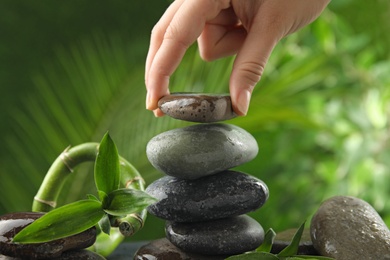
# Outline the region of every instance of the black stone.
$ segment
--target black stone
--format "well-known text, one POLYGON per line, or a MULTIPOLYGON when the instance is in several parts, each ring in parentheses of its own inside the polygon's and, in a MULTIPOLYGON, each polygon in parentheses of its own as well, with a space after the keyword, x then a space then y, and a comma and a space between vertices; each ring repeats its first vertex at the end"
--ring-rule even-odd
POLYGON ((150 213, 160 218, 177 222, 192 222, 210 220, 240 215, 258 209, 265 203, 268 198, 268 189, 264 182, 254 177, 241 172, 231 171, 225 171, 217 174, 194 180, 184 180, 168 176, 161 178, 157 180, 147 187, 146 192, 159 200, 147 208, 150 213))
MULTIPOLYGON (((277 254, 280 252, 289 245, 290 245, 293 238, 293 237, 297 231, 297 229, 289 229, 282 232, 277 233, 270 253, 277 254)), ((301 239, 299 243, 297 255, 311 255, 315 256, 320 254, 316 251, 311 240, 310 233, 309 229, 305 229, 303 232, 301 239)))
POLYGON ((166 222, 166 235, 169 241, 184 251, 194 253, 209 255, 228 255, 239 254, 256 249, 264 240, 264 231, 261 225, 253 219, 246 215, 242 215, 240 216, 204 222, 185 223, 171 222, 166 222))
POLYGON ((134 260, 195 260, 193 259, 200 260, 222 260, 229 256, 211 256, 192 253, 185 252, 174 245, 166 238, 162 238, 151 242, 139 248, 134 256, 134 260))
POLYGON ((58 258, 66 251, 86 248, 94 244, 96 237, 96 231, 95 227, 89 229, 79 234, 48 242, 43 243, 25 244, 13 243, 12 238, 25 227, 32 223, 35 220, 43 216, 43 213, 23 212, 18 213, 12 213, 0 216, 0 254, 12 257, 27 259, 37 259, 58 258))

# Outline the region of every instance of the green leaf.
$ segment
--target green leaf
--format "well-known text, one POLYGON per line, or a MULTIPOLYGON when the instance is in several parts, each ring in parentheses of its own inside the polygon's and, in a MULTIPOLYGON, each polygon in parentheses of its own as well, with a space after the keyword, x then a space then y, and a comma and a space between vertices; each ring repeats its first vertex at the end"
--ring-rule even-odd
MULTIPOLYGON (((95 164, 94 174, 97 190, 105 192, 107 194, 114 190, 119 189, 120 177, 120 172, 119 157, 118 152, 116 146, 111 138, 107 132, 103 138, 99 146, 99 149, 95 164)), ((99 198, 102 200, 104 198, 99 198)))
POLYGON ((102 209, 101 203, 93 200, 82 200, 60 207, 49 212, 26 227, 14 237, 13 242, 26 243, 37 243, 46 242, 66 237, 77 234, 90 228, 97 224, 99 220, 103 217, 104 213, 102 209))
POLYGON ((103 209, 108 205, 108 196, 104 191, 98 190, 99 197, 101 201, 103 209))
POLYGON ((276 256, 272 254, 265 252, 249 252, 251 253, 240 254, 242 255, 237 255, 226 258, 226 260, 276 260, 280 259, 276 256))
POLYGON ((293 256, 297 254, 300 241, 301 238, 304 230, 305 222, 303 222, 295 234, 290 244, 279 253, 278 256, 285 257, 293 256))
POLYGON ((111 227, 110 220, 107 214, 104 214, 104 215, 99 222, 100 223, 98 223, 101 230, 102 231, 108 235, 110 235, 110 231, 111 227))
POLYGON ((92 194, 87 194, 87 198, 90 200, 94 200, 100 202, 100 201, 97 197, 92 194))
POLYGON ((320 260, 334 260, 334 258, 327 257, 323 256, 318 256, 302 255, 297 255, 299 256, 287 257, 284 259, 293 260, 303 259, 320 260))
POLYGON ((255 250, 258 252, 269 252, 271 251, 275 236, 277 235, 271 227, 266 233, 264 238, 264 242, 255 250))
POLYGON ((105 207, 104 210, 105 212, 114 216, 120 216, 138 212, 142 210, 151 204, 157 201, 157 200, 149 195, 145 192, 137 190, 129 189, 118 189, 108 194, 108 207, 105 207))

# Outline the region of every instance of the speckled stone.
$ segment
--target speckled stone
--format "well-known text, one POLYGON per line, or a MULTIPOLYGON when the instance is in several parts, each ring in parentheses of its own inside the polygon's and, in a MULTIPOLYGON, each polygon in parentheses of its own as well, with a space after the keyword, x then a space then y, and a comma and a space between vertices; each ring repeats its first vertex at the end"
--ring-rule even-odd
POLYGON ((159 200, 147 208, 149 213, 163 219, 179 222, 190 222, 210 220, 240 215, 253 211, 259 208, 265 203, 268 198, 269 194, 268 188, 264 182, 254 177, 241 172, 231 171, 225 171, 217 174, 194 180, 185 180, 167 176, 157 180, 147 187, 146 192, 159 200))
POLYGON ((235 217, 222 219, 205 222, 184 223, 172 222, 166 222, 166 235, 169 241, 184 251, 189 252, 208 255, 229 255, 238 254, 256 249, 264 240, 264 231, 261 225, 253 219, 246 215, 243 215, 235 217))
MULTIPOLYGON (((276 254, 280 252, 289 245, 290 245, 292 240, 294 236, 297 231, 297 229, 290 229, 280 232, 277 233, 274 242, 272 246, 271 253, 276 254)), ((315 249, 311 240, 310 234, 310 230, 309 229, 305 229, 302 235, 301 239, 299 243, 297 255, 310 255, 315 256, 319 255, 317 251, 315 249)))
POLYGON ((151 242, 139 248, 134 257, 134 260, 195 260, 193 259, 200 260, 223 260, 228 256, 211 256, 185 252, 172 244, 167 238, 163 238, 151 242))
POLYGON ((12 238, 21 230, 43 215, 43 213, 22 212, 18 213, 12 213, 0 216, 0 254, 12 257, 27 259, 35 259, 58 258, 66 251, 86 248, 94 244, 96 237, 96 231, 95 227, 87 230, 79 234, 45 243, 24 244, 14 243, 12 242, 12 238))
POLYGON ((159 100, 158 105, 161 111, 165 114, 173 118, 188 121, 206 123, 216 122, 231 119, 237 116, 233 110, 230 95, 226 94, 186 93, 176 93, 165 96, 159 100))
POLYGON ((332 257, 336 259, 348 260, 365 259, 365 260, 390 259, 390 231, 374 208, 366 202, 358 198, 343 196, 337 196, 329 199, 322 203, 322 204, 313 217, 310 228, 313 244, 317 251, 322 255, 332 257))
POLYGON ((164 132, 152 138, 147 145, 146 151, 148 159, 155 168, 169 175, 184 179, 194 179, 213 174, 245 163, 255 158, 258 152, 258 146, 254 137, 242 128, 233 125, 216 123, 210 124, 200 124, 179 128, 164 132))

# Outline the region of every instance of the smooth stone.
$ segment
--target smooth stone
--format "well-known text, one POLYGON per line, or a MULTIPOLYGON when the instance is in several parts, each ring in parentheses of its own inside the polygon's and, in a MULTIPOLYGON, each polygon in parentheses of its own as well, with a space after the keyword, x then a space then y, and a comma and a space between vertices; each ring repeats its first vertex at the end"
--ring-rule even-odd
POLYGON ((199 124, 167 131, 160 134, 152 138, 147 145, 146 151, 148 159, 154 167, 168 175, 184 179, 194 179, 213 174, 245 163, 255 158, 258 152, 258 146, 254 137, 242 128, 233 125, 216 123, 210 124, 199 124))
POLYGON ((228 256, 211 256, 185 252, 174 245, 166 238, 161 239, 155 240, 139 248, 134 256, 134 260, 183 260, 223 260, 228 256))
POLYGON ((194 180, 184 180, 169 176, 158 179, 147 187, 146 192, 150 195, 158 199, 158 201, 147 208, 148 212, 162 219, 180 222, 193 222, 217 219, 244 214, 259 208, 265 203, 269 196, 268 188, 264 182, 252 176, 239 172, 228 170, 217 174, 194 180))
POLYGON ((165 96, 159 100, 158 105, 161 111, 165 114, 176 119, 194 122, 209 123, 231 119, 237 116, 233 110, 230 95, 226 94, 217 94, 195 93, 173 93, 173 94, 165 96))
MULTIPOLYGON (((68 251, 63 253, 60 257, 56 257, 53 259, 60 260, 104 260, 106 259, 102 256, 96 253, 84 249, 82 250, 68 251)), ((22 260, 27 258, 18 258, 2 255, 0 255, 0 260, 22 260)), ((54 258, 50 258, 48 259, 52 259, 54 258)), ((28 258, 31 259, 33 258, 28 258)), ((41 259, 43 258, 38 258, 41 259)))
POLYGON ((58 258, 63 253, 70 250, 74 250, 86 248, 94 244, 96 237, 96 231, 95 227, 89 229, 79 234, 64 238, 44 243, 25 244, 13 243, 12 238, 25 227, 32 223, 35 220, 43 216, 43 213, 25 212, 20 212, 18 213, 12 213, 0 216, 0 254, 12 257, 26 258, 31 259, 58 258))
POLYGON ((315 248, 321 255, 343 260, 370 259, 390 259, 390 231, 375 209, 368 203, 358 198, 345 196, 335 196, 323 202, 313 217, 310 228, 312 241, 315 248))
MULTIPOLYGON (((289 245, 290 245, 292 240, 294 236, 297 231, 297 229, 289 229, 278 233, 277 232, 274 242, 272 246, 271 253, 276 254, 280 252, 289 245)), ((304 229, 301 239, 299 243, 297 255, 308 255, 317 256, 319 255, 317 251, 315 249, 311 240, 310 234, 310 230, 308 229, 304 229)))
POLYGON ((209 255, 230 255, 239 254, 256 249, 264 240, 264 231, 261 225, 249 216, 245 215, 235 217, 203 222, 186 223, 170 222, 166 222, 166 235, 169 241, 184 251, 194 253, 209 255))

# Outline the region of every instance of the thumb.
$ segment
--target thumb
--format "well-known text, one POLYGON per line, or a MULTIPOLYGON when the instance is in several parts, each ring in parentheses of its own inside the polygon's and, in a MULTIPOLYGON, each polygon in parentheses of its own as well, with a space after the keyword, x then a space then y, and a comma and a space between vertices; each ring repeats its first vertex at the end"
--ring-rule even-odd
POLYGON ((249 104, 252 93, 255 86, 260 80, 267 62, 272 51, 281 37, 274 35, 272 36, 257 30, 251 30, 248 34, 240 50, 237 55, 233 65, 232 73, 230 79, 230 94, 234 111, 239 115, 246 115, 249 107, 249 104))

